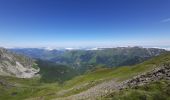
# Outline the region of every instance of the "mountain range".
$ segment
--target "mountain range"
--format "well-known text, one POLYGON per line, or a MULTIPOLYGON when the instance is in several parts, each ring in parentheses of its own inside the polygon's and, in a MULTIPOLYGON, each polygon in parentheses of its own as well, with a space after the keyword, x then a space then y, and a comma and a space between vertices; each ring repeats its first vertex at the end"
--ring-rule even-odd
POLYGON ((162 49, 151 48, 133 47, 118 47, 116 48, 99 48, 95 50, 53 50, 39 49, 33 48, 15 49, 10 49, 13 51, 20 54, 26 55, 34 59, 38 59, 45 60, 70 67, 78 70, 82 72, 93 69, 94 68, 97 66, 104 67, 115 67, 129 65, 133 65, 142 62, 160 54, 166 52, 166 50, 162 49))

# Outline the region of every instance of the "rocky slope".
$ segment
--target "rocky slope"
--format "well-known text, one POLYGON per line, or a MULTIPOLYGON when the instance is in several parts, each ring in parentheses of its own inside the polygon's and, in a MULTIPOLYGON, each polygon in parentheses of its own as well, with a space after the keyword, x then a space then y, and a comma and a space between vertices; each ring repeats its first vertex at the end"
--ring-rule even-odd
POLYGON ((115 81, 114 79, 109 81, 104 82, 93 87, 89 89, 88 90, 75 95, 64 98, 58 98, 54 100, 88 100, 86 99, 91 100, 96 100, 97 98, 100 99, 105 96, 109 95, 109 94, 114 92, 119 91, 126 88, 132 88, 138 86, 144 85, 154 81, 158 81, 162 79, 169 80, 170 80, 170 64, 163 64, 165 65, 160 65, 160 66, 149 71, 133 77, 132 79, 126 80, 122 82, 119 82, 121 83, 115 81))
POLYGON ((20 78, 30 78, 34 76, 39 70, 38 66, 37 68, 33 60, 24 56, 13 53, 3 48, 0 48, 0 75, 7 76, 14 76, 20 78))

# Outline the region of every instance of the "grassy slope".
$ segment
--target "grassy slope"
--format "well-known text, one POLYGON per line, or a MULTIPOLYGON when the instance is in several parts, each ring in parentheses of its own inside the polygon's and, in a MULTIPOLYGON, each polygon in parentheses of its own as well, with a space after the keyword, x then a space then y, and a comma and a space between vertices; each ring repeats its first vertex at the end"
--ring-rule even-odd
POLYGON ((166 80, 160 80, 162 81, 153 82, 149 84, 142 86, 137 87, 130 89, 121 90, 120 92, 116 92, 109 95, 102 99, 111 100, 170 100, 170 81, 166 80))
POLYGON ((2 85, 0 85, 0 99, 3 100, 22 100, 25 98, 40 97, 42 96, 46 98, 44 99, 49 99, 57 97, 56 94, 58 91, 65 90, 75 87, 80 86, 84 84, 89 84, 87 85, 86 85, 80 89, 75 89, 77 90, 71 89, 70 92, 63 96, 65 96, 72 95, 76 93, 78 93, 87 89, 99 83, 113 78, 118 81, 121 81, 132 77, 133 76, 146 71, 162 64, 169 63, 170 63, 170 53, 166 53, 153 59, 146 61, 143 63, 133 66, 127 66, 118 68, 108 69, 104 68, 100 68, 92 72, 89 72, 84 75, 80 76, 77 77, 71 80, 65 82, 64 84, 52 83, 44 84, 46 83, 40 83, 39 79, 20 79, 8 77, 0 77, 0 79, 2 79, 9 83, 14 84, 17 86, 15 87, 9 88, 2 85))
POLYGON ((0 85, 0 100, 22 100, 26 98, 41 96, 43 96, 47 94, 50 94, 51 92, 58 91, 59 89, 59 84, 57 83, 51 83, 47 84, 43 83, 40 83, 40 79, 38 78, 26 79, 22 79, 11 77, 2 77, 1 75, 0 80, 2 80, 6 83, 13 85, 15 87, 8 86, 1 84, 0 85))

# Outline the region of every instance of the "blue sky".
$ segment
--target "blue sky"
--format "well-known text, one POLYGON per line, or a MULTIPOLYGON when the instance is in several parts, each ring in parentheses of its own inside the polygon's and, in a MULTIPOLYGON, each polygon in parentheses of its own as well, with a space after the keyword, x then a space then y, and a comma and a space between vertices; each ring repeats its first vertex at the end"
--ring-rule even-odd
POLYGON ((0 46, 9 47, 70 47, 103 46, 131 46, 135 45, 146 46, 170 46, 170 0, 0 0, 0 46))

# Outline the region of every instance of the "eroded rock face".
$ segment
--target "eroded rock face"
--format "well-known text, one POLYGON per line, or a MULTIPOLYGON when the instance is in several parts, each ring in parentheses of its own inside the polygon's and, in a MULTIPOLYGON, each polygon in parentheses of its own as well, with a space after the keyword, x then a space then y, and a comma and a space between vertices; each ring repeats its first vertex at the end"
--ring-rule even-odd
POLYGON ((34 76, 35 76, 36 73, 40 71, 39 70, 37 67, 37 69, 33 68, 34 64, 35 64, 33 60, 27 57, 13 53, 3 48, 0 48, 0 75, 7 76, 12 76, 20 78, 30 78, 34 76))

